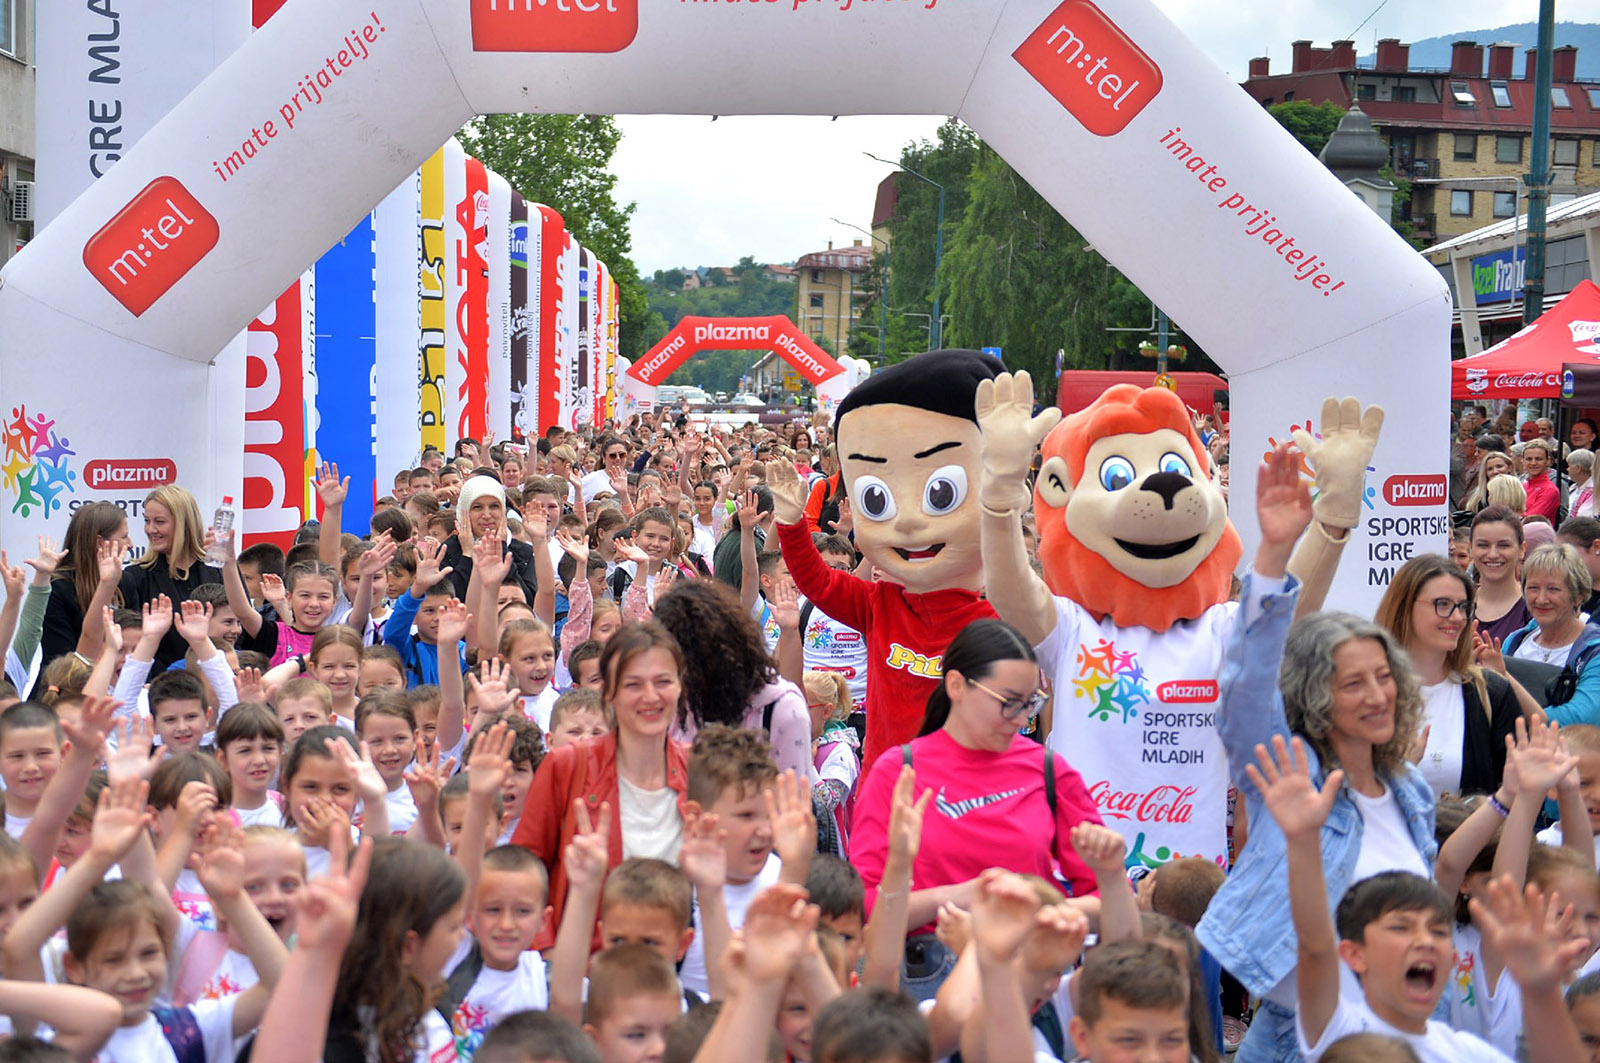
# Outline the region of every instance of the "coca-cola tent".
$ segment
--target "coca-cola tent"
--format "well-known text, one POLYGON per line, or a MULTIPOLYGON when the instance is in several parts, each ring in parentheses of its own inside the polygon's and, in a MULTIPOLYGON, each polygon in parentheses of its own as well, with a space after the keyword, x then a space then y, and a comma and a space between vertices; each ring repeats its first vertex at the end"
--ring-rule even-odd
POLYGON ((1452 362, 1452 400, 1561 398, 1564 366, 1574 363, 1600 364, 1600 287, 1586 279, 1533 324, 1477 356, 1452 362))

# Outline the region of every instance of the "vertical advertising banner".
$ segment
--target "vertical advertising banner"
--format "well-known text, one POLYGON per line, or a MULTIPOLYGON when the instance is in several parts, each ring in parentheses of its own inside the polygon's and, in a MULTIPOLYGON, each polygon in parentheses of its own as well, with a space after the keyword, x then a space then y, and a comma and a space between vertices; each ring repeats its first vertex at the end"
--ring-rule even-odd
POLYGON ((472 209, 467 190, 467 156, 453 138, 443 146, 444 212, 445 244, 444 285, 446 313, 445 342, 444 432, 449 449, 462 434, 466 388, 466 349, 472 315, 467 310, 472 231, 472 209))
POLYGON ((620 287, 612 278, 608 284, 607 299, 608 312, 606 335, 606 391, 604 417, 609 420, 616 420, 617 381, 622 370, 619 366, 620 308, 620 287))
POLYGON ((419 178, 420 198, 418 240, 419 347, 419 440, 421 449, 433 448, 443 452, 448 448, 446 417, 448 312, 446 287, 445 170, 446 149, 442 147, 422 165, 419 178))
POLYGON ((309 493, 306 474, 304 364, 308 351, 307 321, 313 310, 312 282, 309 274, 287 290, 247 330, 246 365, 244 474, 241 521, 245 544, 269 541, 287 549, 304 517, 309 493))
POLYGON ((536 323, 533 313, 538 287, 537 266, 539 259, 537 225, 530 228, 529 205, 520 194, 512 191, 509 222, 509 308, 507 390, 506 397, 492 396, 494 402, 507 402, 510 438, 516 441, 530 443, 537 434, 536 405, 530 381, 535 378, 537 365, 530 365, 536 323))
POLYGON ((558 296, 555 359, 559 384, 559 425, 570 429, 574 424, 577 401, 579 298, 579 245, 571 233, 564 231, 557 269, 558 296))
POLYGON ((316 316, 317 452, 321 460, 337 463, 341 476, 349 476, 352 488, 342 513, 348 528, 365 528, 371 519, 373 500, 370 488, 377 476, 373 443, 373 379, 376 362, 376 311, 374 281, 376 254, 373 217, 369 214, 344 238, 323 255, 314 266, 318 299, 316 316))
POLYGON ((512 431, 510 394, 511 390, 511 354, 512 192, 508 183, 496 173, 488 172, 488 190, 487 262, 488 268, 488 352, 485 397, 487 412, 486 427, 496 440, 510 440, 512 431))
POLYGON ((590 363, 591 403, 590 422, 598 426, 602 423, 605 400, 605 333, 606 297, 609 286, 609 273, 604 263, 597 259, 593 259, 591 272, 590 317, 590 363))
POLYGON ((451 257, 455 273, 456 292, 453 305, 456 345, 452 369, 460 374, 455 383, 455 398, 459 406, 453 422, 456 440, 468 436, 481 441, 487 424, 487 399, 489 347, 488 185, 486 169, 479 159, 463 156, 461 193, 455 207, 451 257))
POLYGON ((374 290, 375 314, 375 353, 372 422, 376 475, 372 493, 374 500, 391 492, 394 473, 417 466, 419 459, 419 263, 420 177, 414 173, 380 203, 373 213, 375 252, 374 290))
POLYGON ((559 353, 563 349, 565 248, 567 237, 562 216, 553 208, 540 204, 536 206, 539 227, 538 286, 530 302, 534 327, 530 364, 531 381, 535 392, 536 432, 542 435, 547 429, 564 423, 562 413, 563 370, 559 353))
POLYGON ((565 425, 569 428, 578 428, 592 423, 592 373, 593 363, 591 351, 592 326, 592 259, 587 249, 579 247, 577 254, 577 301, 575 350, 571 373, 572 407, 571 420, 565 425))

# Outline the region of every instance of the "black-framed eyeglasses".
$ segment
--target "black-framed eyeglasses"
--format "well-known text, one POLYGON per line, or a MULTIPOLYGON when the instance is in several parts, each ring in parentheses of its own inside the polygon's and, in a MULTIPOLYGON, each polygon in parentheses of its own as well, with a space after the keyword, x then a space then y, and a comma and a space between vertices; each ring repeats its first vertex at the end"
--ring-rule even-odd
POLYGON ((1437 598, 1432 600, 1432 605, 1436 616, 1442 619, 1450 619, 1459 611, 1464 619, 1471 620, 1475 615, 1475 607, 1473 603, 1467 600, 1456 600, 1448 598, 1437 598))
POLYGON ((1020 718, 1032 718, 1039 713, 1050 696, 1048 691, 1041 688, 1026 697, 1010 697, 999 693, 970 678, 968 683, 999 701, 1002 716, 1010 722, 1020 718))

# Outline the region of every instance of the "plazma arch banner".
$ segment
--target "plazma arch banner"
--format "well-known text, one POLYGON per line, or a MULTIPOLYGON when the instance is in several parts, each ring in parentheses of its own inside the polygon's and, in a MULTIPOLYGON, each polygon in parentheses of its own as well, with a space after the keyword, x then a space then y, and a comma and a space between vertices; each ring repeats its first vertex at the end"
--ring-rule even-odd
MULTIPOLYGON (((1441 545, 1449 523, 1443 503, 1407 504, 1428 493, 1390 488, 1445 475, 1449 302, 1443 279, 1203 55, 1149 0, 1020 0, 726 3, 505 3, 501 0, 291 0, 7 266, 0 289, 0 378, 12 405, 73 411, 72 429, 99 460, 136 461, 169 452, 182 479, 211 502, 202 441, 173 447, 172 425, 191 422, 204 436, 201 398, 165 392, 159 379, 87 402, 79 382, 115 378, 96 351, 128 348, 202 363, 473 114, 533 109, 564 113, 904 113, 953 115, 964 120, 1231 374, 1234 392, 1234 495, 1252 497, 1256 453, 1315 415, 1324 394, 1355 392, 1394 411, 1368 477, 1368 511, 1331 602, 1365 609, 1406 554, 1441 545), (11 380, 6 353, 28 344, 47 349, 64 371, 11 380), (249 162, 228 174, 219 161, 250 142, 249 162), (129 405, 162 413, 135 427, 125 415, 129 405)), ((20 538, 41 528, 38 505, 25 515, 15 505, 23 455, 6 479, 3 533, 20 538)), ((444 412, 424 353, 423 439, 443 441, 457 426, 427 423, 444 412)), ((89 481, 72 481, 72 500, 100 497, 89 481)), ((1240 529, 1254 539, 1249 505, 1241 506, 1240 529)), ((424 166, 423 227, 433 218, 424 166)))

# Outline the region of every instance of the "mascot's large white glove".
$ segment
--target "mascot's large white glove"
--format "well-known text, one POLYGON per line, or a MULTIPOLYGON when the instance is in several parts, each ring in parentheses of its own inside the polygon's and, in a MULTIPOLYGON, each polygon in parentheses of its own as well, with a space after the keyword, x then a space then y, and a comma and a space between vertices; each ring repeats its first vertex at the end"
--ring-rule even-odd
POLYGON ((1061 411, 1053 406, 1033 415, 1034 393, 1030 374, 1024 370, 1014 374, 1002 373, 993 379, 979 381, 975 401, 975 414, 982 436, 983 475, 979 493, 980 507, 992 513, 1020 512, 1030 508, 1032 500, 1025 483, 1035 453, 1043 439, 1061 419, 1061 411))
POLYGON ((1313 504, 1313 513, 1316 520, 1330 527, 1353 529, 1358 525, 1362 511, 1365 474, 1377 444, 1384 418, 1382 406, 1370 406, 1363 412, 1357 399, 1328 397, 1323 402, 1321 439, 1314 438, 1302 428, 1293 431, 1294 442, 1304 454, 1316 477, 1317 494, 1313 504))
POLYGON ((798 524, 803 520, 807 494, 807 485, 801 480, 793 462, 779 460, 766 463, 767 485, 774 498, 774 518, 777 524, 786 525, 798 524))

